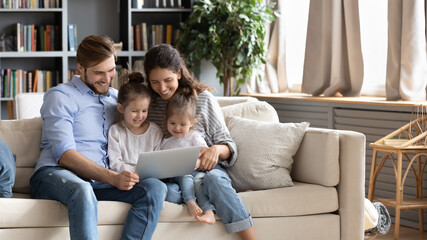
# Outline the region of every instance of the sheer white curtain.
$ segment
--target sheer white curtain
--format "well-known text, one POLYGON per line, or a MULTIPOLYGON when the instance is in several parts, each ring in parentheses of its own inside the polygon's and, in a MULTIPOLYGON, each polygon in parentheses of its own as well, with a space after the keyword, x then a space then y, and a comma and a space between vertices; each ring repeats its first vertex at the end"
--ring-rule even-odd
POLYGON ((387 100, 426 100, 427 69, 426 42, 425 28, 426 24, 425 9, 425 0, 394 0, 388 2, 388 50, 386 80, 386 94, 387 100))
POLYGON ((306 45, 304 69, 302 87, 302 92, 308 93, 317 96, 323 94, 326 96, 360 96, 363 80, 363 62, 361 48, 358 0, 311 0, 310 5, 306 45))

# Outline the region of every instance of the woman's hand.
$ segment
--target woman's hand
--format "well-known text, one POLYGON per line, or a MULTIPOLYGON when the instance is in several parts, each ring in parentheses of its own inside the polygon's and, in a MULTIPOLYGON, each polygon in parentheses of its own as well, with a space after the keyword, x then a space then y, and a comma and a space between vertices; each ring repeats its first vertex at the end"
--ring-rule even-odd
POLYGON ((218 162, 219 157, 220 153, 218 150, 217 145, 212 145, 211 147, 207 148, 208 147, 203 147, 200 152, 199 157, 200 162, 199 165, 198 170, 201 171, 208 171, 214 168, 218 162))
POLYGON ((228 145, 212 145, 211 147, 207 148, 208 147, 203 147, 200 152, 199 156, 200 162, 198 170, 201 171, 207 171, 211 170, 217 165, 219 158, 223 159, 227 159, 229 158, 231 154, 228 145))

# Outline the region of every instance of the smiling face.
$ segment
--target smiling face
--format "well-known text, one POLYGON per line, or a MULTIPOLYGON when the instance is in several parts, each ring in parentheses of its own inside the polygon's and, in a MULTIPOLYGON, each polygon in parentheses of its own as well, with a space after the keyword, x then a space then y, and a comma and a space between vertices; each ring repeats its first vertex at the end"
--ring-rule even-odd
POLYGON ((97 94, 101 95, 107 93, 108 91, 111 80, 115 77, 116 73, 116 66, 114 56, 111 56, 110 58, 94 66, 86 68, 77 63, 78 69, 81 73, 80 78, 85 84, 97 94))
POLYGON ((166 68, 155 68, 150 71, 149 76, 149 82, 152 89, 158 94, 159 94, 162 99, 167 100, 171 98, 178 88, 178 80, 181 79, 181 71, 178 71, 178 73, 174 73, 174 72, 166 68))
POLYGON ((173 136, 177 138, 185 137, 184 136, 188 133, 195 123, 196 121, 188 116, 183 116, 179 114, 172 114, 167 120, 167 128, 169 133, 173 136))
POLYGON ((137 97, 137 98, 131 101, 125 106, 119 103, 118 106, 118 111, 122 114, 123 114, 125 124, 132 133, 138 133, 143 124, 147 118, 150 101, 149 98, 143 97, 137 97))

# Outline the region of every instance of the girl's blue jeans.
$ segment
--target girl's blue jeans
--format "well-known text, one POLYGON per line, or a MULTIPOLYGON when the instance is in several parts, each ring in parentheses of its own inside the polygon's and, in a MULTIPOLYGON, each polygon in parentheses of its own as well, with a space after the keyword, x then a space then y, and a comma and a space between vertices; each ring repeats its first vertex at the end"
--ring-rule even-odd
MULTIPOLYGON (((228 233, 233 233, 245 230, 253 226, 253 222, 243 202, 231 185, 231 180, 227 172, 221 167, 218 164, 215 168, 207 172, 202 181, 201 188, 204 193, 207 197, 210 203, 214 205, 216 213, 224 224, 228 233)), ((178 184, 172 183, 167 183, 168 191, 166 201, 172 202, 178 204, 182 203, 182 199, 180 190, 178 184)))
POLYGON ((153 233, 156 227, 167 191, 165 184, 157 179, 152 178, 141 180, 135 187, 128 191, 122 191, 113 186, 106 184, 83 179, 70 171, 60 167, 41 167, 30 179, 31 198, 58 200, 68 206, 68 212, 70 227, 70 239, 98 239, 97 226, 97 201, 100 200, 118 201, 133 204, 128 213, 124 226, 121 239, 151 239, 153 233))

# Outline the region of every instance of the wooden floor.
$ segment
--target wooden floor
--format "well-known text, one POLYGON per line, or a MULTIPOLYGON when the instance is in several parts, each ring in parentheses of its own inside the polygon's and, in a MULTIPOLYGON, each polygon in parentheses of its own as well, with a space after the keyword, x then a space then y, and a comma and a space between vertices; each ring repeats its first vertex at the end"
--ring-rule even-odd
MULTIPOLYGON (((427 231, 421 232, 417 229, 401 226, 400 229, 399 240, 427 240, 427 231)), ((394 240, 394 225, 392 225, 389 231, 386 235, 380 235, 375 238, 375 240, 394 240)))

